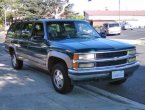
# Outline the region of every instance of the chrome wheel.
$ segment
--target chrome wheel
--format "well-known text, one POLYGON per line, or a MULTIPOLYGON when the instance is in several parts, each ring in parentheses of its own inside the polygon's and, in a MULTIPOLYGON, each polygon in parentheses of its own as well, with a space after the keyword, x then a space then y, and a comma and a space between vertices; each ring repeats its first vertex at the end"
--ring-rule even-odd
POLYGON ((64 80, 63 75, 61 71, 57 69, 57 70, 54 71, 54 76, 53 77, 54 83, 58 89, 61 89, 64 85, 64 80))
POLYGON ((11 58, 12 66, 14 69, 21 69, 23 66, 23 61, 18 59, 17 58, 15 53, 14 52, 11 54, 11 58))
POLYGON ((68 73, 66 65, 63 63, 58 63, 54 65, 52 69, 52 73, 51 80, 52 78, 52 83, 56 91, 62 94, 65 94, 71 92, 73 88, 73 86, 71 82, 71 80, 68 76, 68 73))
POLYGON ((15 55, 13 53, 12 58, 12 62, 13 66, 16 66, 17 64, 17 60, 15 55))

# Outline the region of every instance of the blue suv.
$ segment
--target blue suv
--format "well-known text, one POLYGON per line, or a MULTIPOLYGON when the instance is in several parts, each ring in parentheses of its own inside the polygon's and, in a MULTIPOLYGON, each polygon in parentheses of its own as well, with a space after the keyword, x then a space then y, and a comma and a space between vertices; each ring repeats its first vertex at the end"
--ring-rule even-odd
POLYGON ((54 19, 36 19, 34 20, 27 20, 17 21, 13 23, 8 30, 5 42, 6 51, 7 50, 11 56, 12 65, 14 69, 21 69, 24 61, 32 64, 40 68, 47 70, 51 76, 53 85, 56 91, 63 94, 70 92, 73 88, 74 82, 79 81, 99 79, 106 79, 109 83, 117 85, 121 84, 126 81, 128 77, 132 75, 134 71, 138 68, 139 64, 136 60, 136 48, 131 45, 107 39, 101 38, 100 34, 86 21, 80 20, 68 20, 62 19, 58 20, 54 19))

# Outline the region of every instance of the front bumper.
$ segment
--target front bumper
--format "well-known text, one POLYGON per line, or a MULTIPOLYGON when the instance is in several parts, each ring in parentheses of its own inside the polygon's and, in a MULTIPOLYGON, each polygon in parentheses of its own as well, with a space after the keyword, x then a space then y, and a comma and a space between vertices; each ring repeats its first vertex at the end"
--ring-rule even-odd
POLYGON ((89 80, 97 79, 101 79, 106 78, 111 79, 111 75, 112 71, 115 71, 124 70, 125 76, 125 77, 129 76, 129 73, 133 73, 139 66, 139 62, 137 62, 133 63, 124 65, 115 66, 105 67, 100 68, 102 67, 97 68, 96 66, 96 68, 86 69, 79 69, 75 70, 73 69, 69 69, 68 72, 70 74, 68 74, 70 78, 74 81, 89 80))

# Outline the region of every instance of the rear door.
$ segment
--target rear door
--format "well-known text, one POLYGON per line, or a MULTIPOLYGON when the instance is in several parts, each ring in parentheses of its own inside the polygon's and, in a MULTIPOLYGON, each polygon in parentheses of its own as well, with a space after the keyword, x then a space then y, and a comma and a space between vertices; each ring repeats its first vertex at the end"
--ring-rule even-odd
POLYGON ((29 40, 32 34, 33 24, 33 22, 24 22, 22 25, 21 32, 20 30, 21 33, 19 37, 18 44, 19 42, 18 54, 19 56, 25 58, 23 59, 28 59, 29 57, 28 46, 29 40))

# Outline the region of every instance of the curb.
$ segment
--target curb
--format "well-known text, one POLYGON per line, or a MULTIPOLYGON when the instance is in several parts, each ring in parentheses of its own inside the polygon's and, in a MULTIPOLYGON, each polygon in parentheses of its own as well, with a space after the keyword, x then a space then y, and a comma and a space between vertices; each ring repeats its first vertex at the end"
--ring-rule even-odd
POLYGON ((79 86, 90 91, 94 93, 96 93, 103 96, 115 101, 122 103, 127 105, 128 104, 132 107, 137 108, 135 109, 145 110, 145 105, 131 100, 127 98, 120 96, 116 94, 111 93, 106 91, 90 85, 81 86, 83 85, 79 86))
POLYGON ((145 40, 141 39, 137 40, 133 40, 121 39, 110 39, 113 40, 121 42, 128 43, 134 45, 145 45, 145 40))

